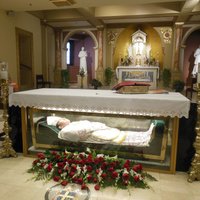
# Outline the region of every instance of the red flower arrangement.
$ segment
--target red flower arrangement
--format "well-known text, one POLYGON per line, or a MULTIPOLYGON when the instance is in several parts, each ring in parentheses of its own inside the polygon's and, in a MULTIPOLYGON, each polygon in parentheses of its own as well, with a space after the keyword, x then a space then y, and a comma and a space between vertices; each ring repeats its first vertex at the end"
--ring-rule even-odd
POLYGON ((101 187, 113 186, 120 188, 125 189, 129 186, 144 188, 149 188, 146 179, 155 180, 152 176, 145 172, 144 172, 141 164, 136 164, 134 161, 121 159, 117 158, 117 156, 113 157, 107 156, 109 155, 98 154, 87 149, 88 153, 82 152, 81 153, 65 151, 58 152, 52 151, 47 151, 44 153, 37 153, 37 159, 33 161, 32 166, 28 171, 30 173, 34 173, 35 175, 34 179, 37 180, 45 179, 49 180, 53 179, 55 182, 59 182, 61 185, 65 186, 69 183, 73 183, 80 184, 82 189, 87 189, 87 185, 91 183, 95 184, 94 188, 99 191, 101 187))

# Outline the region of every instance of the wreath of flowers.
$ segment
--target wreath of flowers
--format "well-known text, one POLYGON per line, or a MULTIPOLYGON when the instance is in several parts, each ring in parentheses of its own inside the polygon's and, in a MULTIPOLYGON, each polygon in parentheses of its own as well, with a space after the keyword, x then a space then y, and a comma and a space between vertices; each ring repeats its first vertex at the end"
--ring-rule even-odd
POLYGON ((69 183, 73 183, 80 184, 82 189, 86 189, 89 187, 87 185, 91 183, 95 184, 94 189, 99 191, 101 187, 103 188, 108 186, 112 186, 123 189, 127 189, 130 185, 139 188, 150 188, 145 179, 156 180, 156 179, 147 173, 143 171, 143 168, 141 164, 137 164, 133 161, 129 160, 120 159, 116 156, 112 157, 102 154, 96 154, 96 152, 89 149, 86 149, 88 153, 84 152, 70 152, 66 150, 57 152, 58 151, 47 151, 44 153, 37 153, 37 159, 33 161, 32 166, 28 171, 28 173, 32 173, 36 175, 32 178, 35 180, 49 180, 53 179, 55 182, 59 182, 61 185, 65 186, 69 183))

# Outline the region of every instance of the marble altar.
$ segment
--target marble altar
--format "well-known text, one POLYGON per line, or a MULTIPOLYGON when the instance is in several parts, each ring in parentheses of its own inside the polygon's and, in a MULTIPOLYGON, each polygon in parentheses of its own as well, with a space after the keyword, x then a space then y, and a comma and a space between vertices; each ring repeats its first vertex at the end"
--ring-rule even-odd
POLYGON ((157 87, 157 82, 159 78, 159 67, 157 66, 118 66, 116 69, 116 75, 119 83, 123 81, 131 81, 142 82, 146 82, 150 84, 150 89, 156 89, 157 87))

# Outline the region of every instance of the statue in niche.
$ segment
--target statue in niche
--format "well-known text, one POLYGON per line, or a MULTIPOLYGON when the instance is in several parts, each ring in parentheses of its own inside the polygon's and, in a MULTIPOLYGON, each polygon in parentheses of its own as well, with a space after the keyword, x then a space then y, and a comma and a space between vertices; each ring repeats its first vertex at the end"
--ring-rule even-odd
POLYGON ((87 53, 84 49, 84 47, 82 47, 80 52, 79 52, 78 56, 80 59, 80 68, 79 72, 84 71, 85 76, 87 73, 87 60, 86 62, 87 53))
POLYGON ((198 65, 200 62, 200 44, 199 46, 195 51, 194 56, 195 60, 194 61, 194 65, 192 73, 192 76, 195 78, 197 76, 198 70, 198 65))
POLYGON ((132 63, 130 64, 137 65, 144 65, 148 63, 148 60, 150 60, 151 49, 151 45, 147 45, 146 42, 146 33, 145 33, 140 30, 139 30, 132 34, 132 42, 133 43, 129 44, 127 51, 128 51, 128 56, 132 63))

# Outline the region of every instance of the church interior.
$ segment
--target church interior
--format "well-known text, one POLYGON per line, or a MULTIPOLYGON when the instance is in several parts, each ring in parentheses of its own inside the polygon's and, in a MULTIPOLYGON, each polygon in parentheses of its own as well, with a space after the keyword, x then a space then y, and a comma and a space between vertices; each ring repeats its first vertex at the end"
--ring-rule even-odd
MULTIPOLYGON (((31 199, 45 200, 62 199, 79 199, 104 200, 121 199, 164 200, 168 199, 177 200, 199 200, 200 162, 200 13, 200 0, 144 0, 136 1, 126 0, 122 1, 114 0, 107 1, 103 0, 36 0, 25 1, 0 0, 0 83, 1 87, 0 124, 0 199, 4 200, 31 199), (80 179, 74 180, 75 175, 64 171, 64 166, 57 175, 57 181, 49 179, 62 161, 56 161, 55 168, 48 171, 52 167, 47 158, 42 157, 50 152, 59 152, 66 148, 64 155, 70 152, 82 152, 81 156, 91 150, 98 153, 96 159, 102 156, 108 162, 115 158, 115 164, 112 168, 122 160, 126 160, 123 166, 123 174, 118 168, 108 182, 116 178, 116 183, 102 188, 107 180, 101 165, 102 172, 96 172, 98 180, 90 183, 87 179, 83 167, 77 168, 81 163, 75 163, 77 173, 83 173, 84 177, 80 185, 80 179), (49 182, 31 180, 31 175, 26 172, 31 167, 39 172, 39 159, 49 164, 45 167, 41 165, 48 173, 49 182), (141 181, 148 174, 139 174, 144 169, 158 181, 149 182, 150 188, 144 189, 136 182, 141 181), (131 161, 143 167, 140 171, 127 167, 131 161), (69 184, 75 184, 88 189, 74 192, 69 184), (125 181, 124 174, 129 174, 129 178, 129 183, 125 181), (115 173, 122 174, 122 179, 115 173), (83 197, 84 191, 87 196, 83 197), (62 187, 58 186, 60 182, 62 187)), ((73 168, 72 160, 68 162, 65 157, 66 168, 73 168)), ((107 175, 113 170, 109 168, 107 175)))

